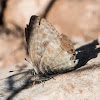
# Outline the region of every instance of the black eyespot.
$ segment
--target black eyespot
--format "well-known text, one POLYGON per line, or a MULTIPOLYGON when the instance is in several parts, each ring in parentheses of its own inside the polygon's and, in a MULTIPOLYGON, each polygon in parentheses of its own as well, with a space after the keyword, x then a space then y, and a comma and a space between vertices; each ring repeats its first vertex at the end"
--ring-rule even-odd
POLYGON ((74 64, 76 62, 74 59, 74 64))
POLYGON ((76 53, 73 53, 73 55, 76 55, 76 53))

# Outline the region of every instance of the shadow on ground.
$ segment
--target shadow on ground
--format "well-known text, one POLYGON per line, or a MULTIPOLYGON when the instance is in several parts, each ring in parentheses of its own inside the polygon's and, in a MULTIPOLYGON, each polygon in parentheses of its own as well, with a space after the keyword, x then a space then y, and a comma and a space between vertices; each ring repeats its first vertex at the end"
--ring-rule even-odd
MULTIPOLYGON (((26 87, 28 87, 32 84, 33 84, 32 78, 34 77, 35 78, 32 74, 29 74, 32 72, 28 71, 24 71, 26 72, 21 72, 17 74, 11 76, 7 78, 7 83, 9 88, 7 89, 10 90, 12 92, 8 98, 7 99, 7 100, 11 100, 19 93, 24 89, 26 89, 26 87), (17 78, 16 77, 20 76, 21 77, 17 78)), ((100 48, 96 48, 96 45, 99 45, 98 40, 94 40, 94 41, 86 45, 82 46, 81 47, 76 49, 76 51, 80 51, 77 55, 77 57, 75 58, 79 59, 79 64, 78 62, 77 66, 73 67, 75 68, 69 71, 66 72, 70 72, 75 70, 85 65, 86 65, 86 64, 89 60, 97 57, 98 53, 100 53, 100 48)), ((87 70, 87 68, 86 68, 83 70, 87 70)), ((82 71, 81 69, 80 71, 82 71)))
POLYGON ((83 66, 90 60, 97 57, 98 53, 100 53, 100 47, 98 48, 96 48, 96 45, 100 45, 99 44, 98 40, 94 40, 94 41, 86 45, 82 46, 81 47, 76 49, 76 51, 80 51, 76 57, 78 60, 79 58, 79 62, 78 65, 74 68, 76 69, 83 66))

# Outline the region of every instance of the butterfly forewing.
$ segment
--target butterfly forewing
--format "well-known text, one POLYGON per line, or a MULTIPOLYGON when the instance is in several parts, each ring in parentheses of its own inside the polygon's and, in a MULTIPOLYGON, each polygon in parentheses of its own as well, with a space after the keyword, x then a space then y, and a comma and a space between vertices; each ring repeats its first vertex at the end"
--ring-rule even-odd
POLYGON ((29 26, 27 26, 25 34, 26 34, 26 39, 28 46, 28 51, 32 61, 34 69, 36 72, 37 73, 41 72, 40 71, 39 64, 40 66, 41 59, 45 51, 46 47, 47 47, 49 42, 54 38, 58 36, 59 36, 59 34, 54 27, 50 24, 44 19, 37 16, 32 16, 30 20, 29 26))

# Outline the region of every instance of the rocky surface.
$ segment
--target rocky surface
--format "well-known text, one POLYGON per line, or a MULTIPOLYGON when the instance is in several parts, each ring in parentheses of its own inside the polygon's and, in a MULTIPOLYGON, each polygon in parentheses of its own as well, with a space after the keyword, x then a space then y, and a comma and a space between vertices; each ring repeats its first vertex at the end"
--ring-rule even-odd
POLYGON ((46 9, 51 0, 42 0, 42 2, 39 0, 12 0, 14 1, 10 0, 7 0, 6 5, 6 7, 4 13, 4 18, 3 18, 5 26, 10 29, 13 29, 17 26, 22 27, 20 28, 25 29, 27 23, 28 25, 29 21, 29 20, 32 15, 36 15, 43 16, 41 15, 45 13, 45 9, 46 9))
POLYGON ((15 70, 14 69, 15 64, 13 67, 7 67, 0 72, 3 75, 1 80, 0 81, 0 99, 3 100, 12 100, 10 99, 17 100, 26 100, 24 99, 31 100, 72 100, 99 100, 100 96, 100 55, 100 46, 98 40, 94 40, 96 41, 93 41, 83 45, 76 45, 76 50, 79 51, 80 51, 77 56, 77 57, 79 60, 79 62, 77 66, 71 71, 61 74, 55 75, 54 78, 51 79, 47 81, 44 82, 46 83, 41 83, 37 84, 33 83, 34 78, 28 69, 33 67, 28 64, 24 62, 22 64, 16 65, 20 67, 15 67, 15 68, 17 71, 10 73, 6 72, 9 70, 7 68, 11 69, 15 70), (24 70, 22 69, 21 71, 21 65, 24 70), (26 67, 23 67, 23 65, 26 66, 26 67), (26 68, 26 70, 24 69, 26 68), (5 77, 7 78, 4 78, 5 77))
POLYGON ((100 11, 99 13, 100 7, 100 1, 98 0, 80 0, 82 1, 76 0, 57 0, 54 4, 50 10, 47 15, 47 20, 49 20, 59 31, 59 32, 63 33, 67 35, 71 38, 73 39, 77 35, 79 37, 83 38, 83 37, 87 40, 95 39, 99 36, 100 36, 99 24, 100 20, 99 15, 100 17, 100 11))
POLYGON ((7 0, 5 12, 4 10, 4 22, 5 26, 11 29, 15 28, 17 26, 21 27, 23 30, 25 27, 27 23, 28 25, 29 20, 32 15, 37 15, 46 17, 47 20, 53 24, 60 33, 63 33, 67 35, 71 38, 74 39, 76 35, 80 38, 80 37, 83 38, 88 41, 88 40, 92 40, 98 38, 96 37, 100 36, 100 28, 99 30, 100 22, 100 17, 99 19, 100 13, 100 1, 98 0, 61 0, 43 0, 42 2, 38 0, 12 0, 7 0))
MULTIPOLYGON (((16 35, 15 33, 8 30, 2 27, 0 27, 0 70, 1 70, 6 67, 10 65, 17 64, 15 63, 22 62, 27 55, 26 52, 24 41, 24 39, 25 41, 24 36, 19 36, 18 34, 18 30, 16 35)), ((20 34, 22 34, 21 30, 19 33, 20 34)))

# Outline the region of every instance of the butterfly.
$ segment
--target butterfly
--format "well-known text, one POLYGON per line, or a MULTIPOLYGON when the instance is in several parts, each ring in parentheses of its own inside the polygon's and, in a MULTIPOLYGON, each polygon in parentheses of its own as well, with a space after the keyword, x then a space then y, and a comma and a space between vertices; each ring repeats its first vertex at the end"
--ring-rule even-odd
POLYGON ((77 65, 78 61, 78 59, 76 59, 76 53, 73 46, 72 42, 70 41, 66 35, 58 33, 54 27, 46 20, 45 19, 35 15, 33 15, 30 19, 29 25, 25 28, 25 35, 28 49, 29 55, 31 59, 33 66, 33 68, 36 74, 43 74, 51 72, 62 72, 77 65))

